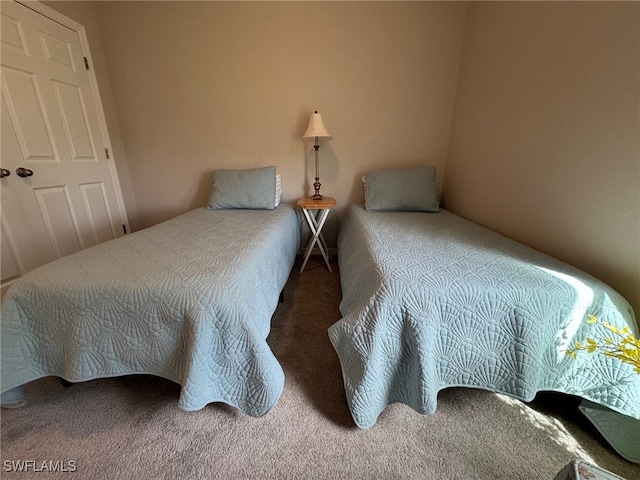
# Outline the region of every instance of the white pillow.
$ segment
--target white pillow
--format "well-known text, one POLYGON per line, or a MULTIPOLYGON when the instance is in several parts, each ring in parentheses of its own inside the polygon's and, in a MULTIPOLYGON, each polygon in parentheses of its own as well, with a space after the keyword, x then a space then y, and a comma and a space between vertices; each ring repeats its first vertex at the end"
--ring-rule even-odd
POLYGON ((276 181, 275 202, 275 207, 276 207, 280 204, 282 197, 282 187, 281 176, 280 174, 276 174, 276 181))

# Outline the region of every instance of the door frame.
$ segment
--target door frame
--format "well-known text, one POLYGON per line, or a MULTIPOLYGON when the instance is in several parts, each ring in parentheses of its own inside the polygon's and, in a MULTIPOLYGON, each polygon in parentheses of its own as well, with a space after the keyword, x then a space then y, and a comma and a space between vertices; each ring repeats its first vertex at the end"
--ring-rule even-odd
POLYGON ((127 233, 131 232, 120 181, 115 162, 115 156, 107 126, 106 117, 99 89, 93 61, 90 51, 88 38, 85 27, 81 24, 42 3, 38 0, 11 0, 32 10, 77 33, 79 37, 83 53, 87 60, 89 66, 88 71, 94 101, 96 105, 101 132, 104 138, 105 146, 108 150, 109 154, 107 160, 110 173, 115 189, 116 198, 118 209, 127 233))

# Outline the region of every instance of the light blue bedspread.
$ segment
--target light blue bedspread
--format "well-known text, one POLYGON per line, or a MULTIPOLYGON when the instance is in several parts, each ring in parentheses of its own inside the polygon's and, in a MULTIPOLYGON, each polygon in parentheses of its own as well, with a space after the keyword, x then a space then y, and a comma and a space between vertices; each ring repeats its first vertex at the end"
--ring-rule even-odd
MULTIPOLYGON (((640 377, 631 366, 601 354, 580 352, 574 360, 564 353, 578 339, 600 336, 603 332, 585 321, 589 314, 621 328, 627 326, 637 335, 638 329, 632 308, 617 292, 586 273, 446 211, 439 213, 366 212, 361 206, 350 206, 339 232, 338 249, 343 296, 340 307, 343 318, 330 328, 329 336, 340 358, 348 403, 356 424, 363 429, 372 426, 388 403, 401 402, 421 413, 435 413, 438 391, 451 386, 474 387, 507 394, 525 401, 531 401, 538 391, 556 391, 578 396, 635 419, 640 419, 640 377)), ((640 422, 623 416, 637 429, 640 422)))
POLYGON ((8 398, 17 391, 13 388, 44 376, 58 376, 72 382, 131 374, 152 374, 175 381, 182 386, 178 407, 189 411, 198 410, 212 402, 222 402, 238 408, 251 416, 261 416, 268 412, 280 397, 284 383, 283 371, 266 342, 272 316, 295 259, 299 244, 300 220, 293 207, 282 204, 275 210, 217 210, 197 209, 158 225, 79 252, 45 265, 27 274, 11 287, 2 305, 1 338, 1 390, 8 398))

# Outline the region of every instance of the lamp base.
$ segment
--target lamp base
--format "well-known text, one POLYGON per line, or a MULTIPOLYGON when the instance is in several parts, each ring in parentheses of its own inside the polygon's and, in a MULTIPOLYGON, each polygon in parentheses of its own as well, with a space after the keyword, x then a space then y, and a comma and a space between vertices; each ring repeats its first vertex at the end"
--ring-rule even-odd
POLYGON ((319 193, 320 191, 321 183, 319 182, 319 178, 317 177, 315 178, 314 187, 315 193, 311 198, 314 200, 320 200, 324 197, 319 193))

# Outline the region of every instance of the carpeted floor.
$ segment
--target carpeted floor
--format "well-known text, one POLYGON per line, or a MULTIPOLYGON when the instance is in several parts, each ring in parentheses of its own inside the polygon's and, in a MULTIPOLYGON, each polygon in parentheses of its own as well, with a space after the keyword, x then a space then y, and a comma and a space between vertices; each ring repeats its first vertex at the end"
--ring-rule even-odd
POLYGON ((91 381, 65 388, 53 377, 33 382, 24 388, 29 404, 17 410, 1 410, 1 477, 27 479, 63 475, 92 480, 115 479, 357 479, 550 479, 573 458, 584 458, 631 480, 640 479, 640 467, 617 456, 579 412, 576 399, 556 394, 542 394, 529 406, 504 396, 471 389, 449 389, 440 393, 438 411, 432 416, 419 415, 404 405, 393 405, 385 410, 374 427, 364 431, 354 427, 344 396, 339 363, 327 336, 327 328, 340 317, 338 306, 341 297, 338 268, 334 261, 334 274, 327 271, 321 259, 313 257, 303 275, 298 273, 299 261, 285 289, 284 299, 274 315, 269 342, 287 377, 284 392, 275 408, 262 418, 251 418, 228 406, 213 404, 198 412, 185 412, 177 409, 178 386, 169 381, 148 376, 135 376, 91 381), (26 461, 74 472, 12 472, 26 461))

